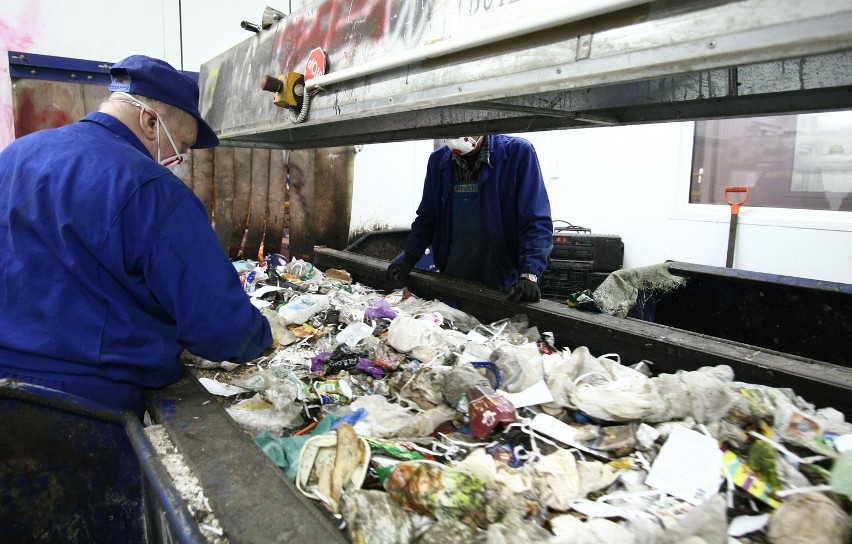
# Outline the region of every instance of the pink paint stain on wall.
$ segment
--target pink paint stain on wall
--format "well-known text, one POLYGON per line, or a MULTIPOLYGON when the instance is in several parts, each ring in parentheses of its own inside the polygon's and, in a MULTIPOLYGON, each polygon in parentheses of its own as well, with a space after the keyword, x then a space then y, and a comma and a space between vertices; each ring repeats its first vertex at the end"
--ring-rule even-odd
POLYGON ((0 60, 0 85, 4 86, 0 91, 0 151, 14 139, 14 117, 11 93, 11 89, 6 88, 6 83, 10 78, 8 66, 8 59, 4 50, 0 50, 0 52, 3 56, 0 60))
POLYGON ((26 8, 20 11, 16 16, 7 14, 0 17, 0 53, 3 57, 0 61, 0 111, 0 151, 14 139, 14 116, 12 99, 8 83, 10 79, 7 52, 11 51, 32 52, 33 47, 36 40, 38 27, 33 25, 31 21, 41 21, 39 1, 26 2, 26 8))
POLYGON ((30 50, 34 42, 33 35, 21 29, 21 25, 11 25, 5 20, 0 17, 0 45, 4 50, 11 51, 26 51, 30 50))

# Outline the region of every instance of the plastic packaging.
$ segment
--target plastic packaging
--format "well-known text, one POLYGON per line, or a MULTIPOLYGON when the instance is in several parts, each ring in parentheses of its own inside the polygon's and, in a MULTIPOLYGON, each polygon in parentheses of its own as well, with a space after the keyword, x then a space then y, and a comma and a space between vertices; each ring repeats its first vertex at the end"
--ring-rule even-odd
POLYGON ((847 497, 852 499, 852 435, 846 435, 835 440, 835 445, 840 454, 833 462, 830 479, 830 483, 834 491, 847 497))
POLYGON ((328 295, 307 294, 295 297, 279 309, 278 313, 279 317, 279 321, 283 324, 303 324, 309 319, 319 312, 324 310, 329 307, 328 295))

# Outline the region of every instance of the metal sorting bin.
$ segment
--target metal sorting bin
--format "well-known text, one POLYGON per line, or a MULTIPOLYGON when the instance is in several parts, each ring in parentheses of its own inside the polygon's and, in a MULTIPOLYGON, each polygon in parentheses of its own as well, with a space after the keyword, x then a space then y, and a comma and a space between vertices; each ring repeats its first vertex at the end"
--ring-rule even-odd
POLYGON ((852 343, 849 339, 852 328, 852 285, 672 261, 669 266, 670 273, 687 279, 682 287, 666 293, 646 295, 640 292, 641 303, 630 316, 656 323, 805 358, 846 367, 852 366, 852 343))
POLYGON ((148 543, 159 542, 204 543, 204 538, 145 434, 137 417, 131 413, 107 408, 93 401, 42 387, 3 378, 0 382, 0 487, 3 497, 0 503, 0 539, 4 542, 49 542, 148 543))

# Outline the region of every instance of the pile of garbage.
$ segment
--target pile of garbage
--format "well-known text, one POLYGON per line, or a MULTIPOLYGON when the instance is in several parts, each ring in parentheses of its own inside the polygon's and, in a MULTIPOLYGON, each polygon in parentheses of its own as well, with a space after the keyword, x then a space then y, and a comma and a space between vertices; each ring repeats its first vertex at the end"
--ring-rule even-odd
POLYGON ((344 270, 318 270, 309 263, 273 255, 262 262, 235 262, 250 297, 272 323, 280 346, 272 355, 254 361, 255 373, 230 376, 233 365, 196 361, 200 367, 220 369, 214 379, 201 378, 208 390, 232 399, 227 411, 304 494, 342 518, 352 542, 390 543, 491 542, 668 543, 849 542, 852 487, 852 427, 838 410, 814 407, 791 390, 738 382, 727 365, 654 376, 652 360, 625 365, 617 354, 593 354, 584 346, 556 348, 553 337, 519 315, 488 324, 441 302, 420 299, 405 290, 383 293, 353 281, 344 270))

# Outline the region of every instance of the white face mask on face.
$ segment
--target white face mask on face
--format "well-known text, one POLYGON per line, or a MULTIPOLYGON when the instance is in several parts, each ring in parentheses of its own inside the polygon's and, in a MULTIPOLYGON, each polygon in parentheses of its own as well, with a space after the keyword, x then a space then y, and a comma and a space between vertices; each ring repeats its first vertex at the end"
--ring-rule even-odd
POLYGON ((158 157, 158 162, 169 169, 175 176, 182 177, 189 173, 189 153, 179 153, 177 148, 165 124, 158 115, 157 121, 159 122, 157 135, 158 157), (165 133, 176 154, 170 157, 160 160, 159 145, 159 126, 162 126, 165 133))
POLYGON ((142 101, 126 93, 121 92, 115 94, 120 94, 127 97, 132 104, 143 109, 148 109, 156 114, 157 128, 157 159, 158 163, 168 168, 175 176, 182 177, 189 173, 189 153, 180 153, 173 139, 160 114, 142 101), (175 153, 176 154, 161 160, 160 154, 160 127, 161 125, 175 153))
POLYGON ((466 136, 461 138, 449 139, 445 139, 443 140, 453 154, 460 155, 465 155, 474 150, 482 137, 483 136, 466 136))

